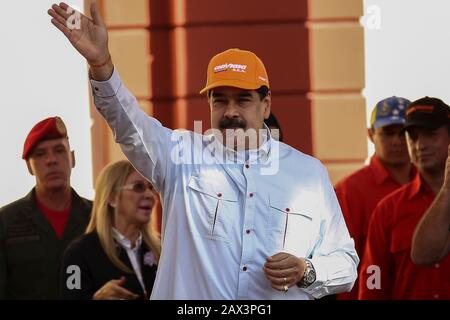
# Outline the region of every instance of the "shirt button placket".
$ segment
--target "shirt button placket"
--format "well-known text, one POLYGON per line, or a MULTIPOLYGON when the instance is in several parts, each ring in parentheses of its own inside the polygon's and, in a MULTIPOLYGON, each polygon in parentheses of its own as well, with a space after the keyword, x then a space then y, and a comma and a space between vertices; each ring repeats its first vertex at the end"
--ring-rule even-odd
POLYGON ((255 206, 254 198, 255 200, 255 194, 253 190, 255 190, 255 183, 250 164, 244 164, 243 175, 246 181, 245 191, 247 195, 244 199, 244 210, 243 233, 245 235, 242 240, 242 247, 241 270, 242 270, 239 281, 239 299, 249 299, 249 277, 251 277, 250 271, 248 264, 252 257, 255 238, 251 236, 254 224, 255 206))

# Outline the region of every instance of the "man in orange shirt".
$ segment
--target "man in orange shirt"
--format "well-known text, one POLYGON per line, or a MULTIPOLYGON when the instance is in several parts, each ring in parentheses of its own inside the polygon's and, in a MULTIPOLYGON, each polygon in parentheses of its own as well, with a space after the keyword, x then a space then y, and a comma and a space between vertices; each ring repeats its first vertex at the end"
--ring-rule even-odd
MULTIPOLYGON (((355 242, 355 247, 359 256, 363 255, 370 214, 381 199, 412 179, 415 173, 415 168, 410 164, 404 133, 401 131, 405 122, 405 113, 410 101, 396 96, 379 101, 372 112, 371 126, 368 130, 368 135, 375 147, 375 153, 372 157, 369 164, 338 183, 335 188, 349 231, 355 242)), ((351 292, 338 295, 339 300, 358 299, 358 283, 356 283, 351 292)))
POLYGON ((445 168, 450 140, 450 107, 440 99, 425 97, 410 104, 407 111, 407 119, 405 127, 410 155, 419 172, 412 182, 400 188, 383 199, 378 205, 371 216, 366 245, 360 269, 359 299, 450 299, 450 256, 431 266, 423 267, 415 265, 410 256, 413 233, 418 223, 443 185, 445 168))

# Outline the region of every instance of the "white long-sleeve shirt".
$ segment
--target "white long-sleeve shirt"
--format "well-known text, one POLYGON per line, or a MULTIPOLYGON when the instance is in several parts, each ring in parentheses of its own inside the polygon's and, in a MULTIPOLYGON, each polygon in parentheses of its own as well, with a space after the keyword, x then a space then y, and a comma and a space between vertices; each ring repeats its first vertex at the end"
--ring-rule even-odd
POLYGON ((162 252, 151 299, 310 299, 351 290, 357 275, 357 266, 359 261, 325 168, 319 161, 271 138, 258 149, 244 156, 226 148, 214 139, 213 135, 203 135, 188 131, 174 131, 164 127, 159 122, 142 111, 133 95, 127 90, 115 70, 110 80, 102 82, 91 81, 96 106, 113 131, 116 142, 120 144, 124 153, 137 170, 154 184, 160 193, 163 207, 162 230, 162 252), (273 289, 263 273, 263 266, 267 257, 279 252, 285 252, 312 260, 316 273, 316 282, 304 290, 293 285, 286 294, 273 289))

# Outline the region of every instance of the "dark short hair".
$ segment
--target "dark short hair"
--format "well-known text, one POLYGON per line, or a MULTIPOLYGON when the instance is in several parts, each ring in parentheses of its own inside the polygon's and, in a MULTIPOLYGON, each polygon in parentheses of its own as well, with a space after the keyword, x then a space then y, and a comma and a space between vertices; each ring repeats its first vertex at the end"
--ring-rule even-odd
POLYGON ((270 90, 267 86, 263 85, 265 86, 261 86, 260 88, 256 89, 256 91, 259 95, 260 96, 260 100, 262 100, 269 94, 270 90))
POLYGON ((283 142, 283 135, 280 124, 279 123, 273 112, 271 112, 268 118, 264 120, 264 122, 269 128, 272 127, 273 127, 279 130, 279 135, 278 140, 281 142, 283 142))
MULTIPOLYGON (((262 100, 269 94, 270 90, 267 86, 264 85, 259 88, 255 90, 258 94, 260 98, 260 100, 262 100)), ((207 95, 208 99, 211 98, 211 94, 213 90, 214 89, 211 89, 207 91, 207 95)))

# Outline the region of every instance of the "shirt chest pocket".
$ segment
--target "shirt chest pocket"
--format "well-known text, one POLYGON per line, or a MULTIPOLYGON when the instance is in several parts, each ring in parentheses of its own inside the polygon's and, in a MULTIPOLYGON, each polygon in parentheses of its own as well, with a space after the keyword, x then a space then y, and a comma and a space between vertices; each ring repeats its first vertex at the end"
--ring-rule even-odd
POLYGON ((191 207, 195 209, 187 213, 190 229, 200 235, 209 239, 223 241, 228 241, 231 227, 234 219, 231 215, 239 215, 238 200, 238 195, 236 191, 232 189, 227 181, 207 179, 197 176, 191 176, 188 185, 188 190, 190 195, 191 207))
POLYGON ((297 201, 294 202, 290 199, 283 197, 269 197, 269 205, 267 233, 267 247, 271 254, 282 252, 287 252, 300 257, 308 257, 311 253, 319 236, 316 218, 314 218, 312 211, 298 203, 297 201))

